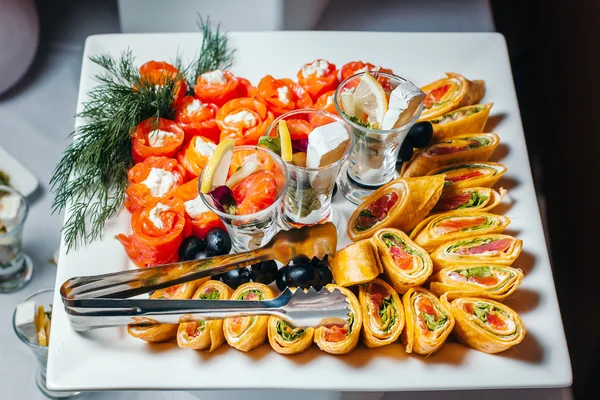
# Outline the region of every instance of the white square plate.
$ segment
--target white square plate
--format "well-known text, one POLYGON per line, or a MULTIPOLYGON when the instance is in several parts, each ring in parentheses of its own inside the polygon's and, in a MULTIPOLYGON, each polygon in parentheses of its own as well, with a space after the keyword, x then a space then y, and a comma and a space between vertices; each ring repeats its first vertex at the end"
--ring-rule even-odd
MULTIPOLYGON (((358 348, 347 356, 334 356, 321 352, 315 345, 310 351, 294 356, 282 356, 271 350, 268 343, 246 354, 224 345, 212 354, 180 349, 173 343, 151 345, 129 336, 124 328, 113 328, 77 333, 70 328, 57 290, 65 280, 78 275, 88 275, 119 271, 133 267, 114 235, 129 231, 129 214, 125 212, 106 226, 104 239, 66 255, 63 245, 60 254, 47 376, 48 388, 58 390, 146 389, 279 389, 364 390, 373 391, 484 388, 561 387, 571 384, 571 368, 527 153, 505 42, 500 34, 429 34, 338 32, 275 32, 270 33, 231 33, 231 42, 237 49, 233 73, 250 79, 255 85, 265 75, 294 78, 301 64, 322 57, 338 65, 355 60, 364 60, 393 69, 396 73, 421 85, 442 77, 445 71, 459 72, 472 79, 485 79, 487 89, 484 101, 495 103, 488 127, 499 133, 503 142, 492 159, 508 166, 508 172, 499 185, 509 189, 509 200, 499 208, 513 220, 509 232, 524 240, 524 250, 516 264, 527 274, 522 285, 507 303, 521 315, 529 333, 521 344, 499 355, 484 354, 455 343, 448 343, 437 353, 428 357, 407 354, 399 343, 377 349, 358 348)), ((199 34, 151 34, 147 35, 101 35, 88 38, 85 48, 79 97, 79 110, 93 84, 92 76, 100 70, 88 60, 88 56, 104 53, 115 55, 129 48, 141 63, 152 59, 172 61, 178 53, 190 58, 198 51, 201 38, 199 34)), ((334 203, 345 225, 353 207, 338 195, 334 203)), ((341 233, 340 247, 350 243, 345 233, 341 233)))

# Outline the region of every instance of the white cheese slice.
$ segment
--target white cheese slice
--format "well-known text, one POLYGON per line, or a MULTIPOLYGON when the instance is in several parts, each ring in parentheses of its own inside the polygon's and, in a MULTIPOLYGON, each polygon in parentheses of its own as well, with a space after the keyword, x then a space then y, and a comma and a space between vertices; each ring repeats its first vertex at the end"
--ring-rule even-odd
POLYGON ((252 113, 248 111, 243 110, 234 114, 230 114, 225 117, 224 122, 228 124, 235 124, 243 122, 244 126, 248 127, 256 125, 257 121, 256 116, 252 113))
POLYGON ((382 130, 387 130, 396 128, 407 124, 412 118, 416 109, 425 97, 425 93, 408 80, 399 85, 391 92, 388 105, 388 109, 384 117, 381 127, 382 130))
POLYGON ((192 114, 196 112, 205 108, 205 104, 200 101, 201 100, 195 99, 192 102, 187 105, 186 110, 186 114, 192 114))
POLYGON ((160 214, 164 211, 168 211, 169 207, 168 206, 161 203, 158 203, 155 207, 150 210, 148 217, 155 227, 159 229, 164 229, 164 224, 162 220, 160 218, 160 214))
POLYGON ((194 148, 197 152, 206 157, 209 158, 212 156, 217 146, 217 145, 212 142, 203 140, 202 137, 198 136, 197 138, 196 136, 194 148))
POLYGON ((306 166, 312 168, 329 165, 339 160, 343 155, 346 148, 349 137, 347 130, 341 122, 336 121, 332 123, 320 126, 314 129, 308 136, 308 142, 306 166))
POLYGON ((189 217, 193 219, 198 217, 202 214, 210 211, 208 208, 199 196, 195 197, 197 198, 184 202, 184 207, 189 217))
POLYGON ((158 129, 148 132, 148 140, 150 147, 160 147, 164 146, 167 138, 171 138, 173 139, 177 137, 175 133, 158 129))
POLYGON ((148 188, 150 192, 153 197, 161 197, 171 190, 176 180, 175 175, 168 171, 162 169, 156 168, 151 168, 150 172, 146 179, 141 183, 148 188))
POLYGON ((0 197, 0 226, 4 226, 8 232, 18 225, 19 215, 19 211, 21 207, 21 198, 17 195, 11 193, 7 195, 0 197))
POLYGON ((35 323, 36 305, 33 299, 25 302, 18 304, 16 309, 15 316, 15 325, 19 332, 21 332, 27 339, 31 343, 38 344, 37 333, 35 323))
POLYGON ((327 73, 329 67, 329 63, 324 60, 316 60, 310 64, 305 64, 302 68, 302 74, 305 79, 311 76, 322 77, 327 73))
POLYGON ((277 88, 278 100, 285 104, 288 104, 290 100, 289 98, 289 94, 290 92, 288 87, 287 86, 284 86, 277 88))
POLYGON ((208 72, 202 74, 202 78, 208 83, 213 84, 224 84, 228 81, 227 80, 225 76, 221 70, 216 70, 208 72))

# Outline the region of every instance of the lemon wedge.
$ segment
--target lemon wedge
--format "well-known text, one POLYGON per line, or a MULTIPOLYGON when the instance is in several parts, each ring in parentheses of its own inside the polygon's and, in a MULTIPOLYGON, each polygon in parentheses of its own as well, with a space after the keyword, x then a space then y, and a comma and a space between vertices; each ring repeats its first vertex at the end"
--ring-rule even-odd
POLYGON ((48 340, 45 328, 45 322, 46 316, 45 311, 43 306, 39 306, 36 313, 34 321, 38 339, 38 344, 41 346, 48 346, 48 340))
POLYGON ((288 129, 287 124, 285 120, 280 120, 278 126, 279 135, 280 139, 281 147, 281 156, 284 162, 288 162, 292 161, 293 153, 290 133, 288 129))
POLYGON ((232 139, 225 139, 219 143, 210 159, 204 168, 202 181, 200 189, 202 193, 207 194, 215 187, 224 185, 226 181, 235 145, 235 141, 232 139))
POLYGON ((365 72, 354 92, 353 99, 355 109, 362 112, 367 115, 368 121, 373 128, 378 129, 381 127, 388 107, 388 99, 386 93, 380 83, 369 72, 365 72))

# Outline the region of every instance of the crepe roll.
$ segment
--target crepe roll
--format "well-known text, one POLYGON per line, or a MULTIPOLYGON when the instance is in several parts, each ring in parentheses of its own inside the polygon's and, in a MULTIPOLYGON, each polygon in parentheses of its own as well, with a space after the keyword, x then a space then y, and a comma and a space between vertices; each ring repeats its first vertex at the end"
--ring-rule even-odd
POLYGON ((460 74, 446 72, 447 77, 440 79, 420 88, 427 95, 423 101, 423 110, 419 120, 424 120, 434 118, 465 106, 472 105, 479 103, 485 93, 485 83, 481 80, 476 80, 470 81, 460 74))
POLYGON ((346 287, 371 281, 377 277, 382 271, 377 255, 377 251, 372 243, 369 239, 365 239, 352 244, 337 252, 330 260, 330 267, 335 283, 340 286, 346 287))
POLYGON ((453 315, 445 305, 431 292, 423 288, 418 287, 409 289, 404 295, 402 299, 405 311, 406 325, 401 337, 407 353, 413 352, 423 355, 428 355, 433 353, 439 349, 445 342, 454 327, 455 321, 453 315))
POLYGON ((521 283, 524 277, 523 273, 520 269, 507 266, 497 265, 457 265, 444 268, 430 278, 430 290, 438 296, 444 295, 450 300, 464 296, 473 296, 489 298, 494 300, 501 301, 505 299, 514 292, 521 283))
MULTIPOLYGON (((144 324, 128 325, 127 331, 132 336, 150 342, 163 342, 175 338, 177 334, 178 324, 152 324, 144 324)), ((211 278, 205 278, 193 281, 154 291, 149 299, 174 300, 190 299, 199 285, 211 278)))
POLYGON ((433 144, 427 148, 416 152, 410 163, 405 163, 401 172, 401 176, 406 178, 426 175, 430 171, 440 167, 467 161, 487 161, 490 157, 500 142, 498 135, 491 133, 469 133, 448 138, 443 141, 433 144))
POLYGON ((354 241, 371 237, 378 229, 392 227, 408 232, 414 228, 433 208, 439 199, 444 185, 444 179, 442 175, 424 177, 396 179, 381 187, 366 198, 362 204, 358 206, 349 219, 347 232, 350 238, 354 241))
MULTIPOLYGON (((197 350, 208 350, 208 352, 212 352, 224 343, 225 339, 223 331, 223 320, 198 320, 198 321, 182 323, 179 326, 177 332, 177 342, 179 347, 184 348, 189 348, 197 350)), ((191 299, 208 300, 230 300, 232 293, 232 289, 222 282, 215 280, 208 280, 198 288, 191 299)))
POLYGON ((438 142, 450 137, 465 133, 478 133, 483 132, 491 109, 494 103, 480 104, 466 106, 444 114, 438 117, 428 120, 432 123, 433 129, 433 141, 438 142))
POLYGON ((314 328, 310 327, 305 329, 296 327, 283 319, 275 317, 270 317, 268 327, 268 339, 271 346, 277 353, 289 355, 302 352, 310 348, 313 342, 314 328))
POLYGON ((430 171, 426 174, 430 176, 440 175, 444 175, 444 188, 452 190, 469 187, 492 187, 502 176, 506 171, 506 167, 502 164, 490 162, 463 162, 442 167, 430 171))
POLYGON ((476 350, 490 354, 502 352, 520 343, 526 335, 526 330, 521 319, 517 313, 507 306, 492 300, 474 297, 462 297, 454 300, 450 303, 445 302, 456 320, 455 333, 458 341, 476 350))
POLYGON ((363 320, 363 342, 367 347, 372 348, 384 346, 394 342, 399 338, 404 326, 404 312, 402 303, 398 294, 391 286, 381 279, 375 279, 374 281, 364 284, 359 287, 359 300, 361 308, 363 320))
MULTIPOLYGON (((249 317, 234 317, 226 318, 223 323, 223 329, 225 338, 229 345, 241 351, 247 352, 259 346, 264 343, 267 337, 267 327, 270 316, 251 316, 249 317)), ((274 297, 273 291, 267 286, 260 283, 250 282, 240 286, 232 293, 231 300, 237 300, 258 301, 270 299, 274 297)))
POLYGON ((488 234, 484 235, 474 236, 469 238, 453 240, 438 247, 431 255, 435 271, 438 271, 445 267, 455 265, 477 265, 486 264, 511 266, 521 252, 522 248, 522 241, 511 236, 500 234, 488 234))
POLYGON ((472 188, 461 188, 452 190, 444 191, 431 213, 438 213, 456 211, 488 211, 497 206, 503 199, 507 192, 505 189, 501 188, 497 191, 491 188, 481 187, 476 187, 472 188))
POLYGON ((338 289, 348 298, 350 313, 350 319, 349 324, 341 325, 335 325, 327 327, 320 327, 315 330, 314 337, 314 341, 322 351, 332 354, 346 354, 352 351, 358 343, 362 325, 362 317, 360 305, 355 295, 349 290, 337 285, 329 284, 325 287, 330 291, 338 289))
POLYGON ((404 233, 398 229, 385 228, 376 232, 372 239, 376 246, 383 268, 385 280, 390 283, 395 290, 400 293, 404 293, 412 287, 419 286, 426 282, 431 275, 433 270, 432 262, 430 257, 425 250, 420 247, 415 243, 404 233))
POLYGON ((427 251, 431 252, 444 243, 454 240, 484 234, 501 233, 510 224, 511 220, 507 217, 499 215, 482 212, 473 212, 464 211, 460 212, 452 212, 434 215, 423 220, 411 233, 410 238, 427 251))

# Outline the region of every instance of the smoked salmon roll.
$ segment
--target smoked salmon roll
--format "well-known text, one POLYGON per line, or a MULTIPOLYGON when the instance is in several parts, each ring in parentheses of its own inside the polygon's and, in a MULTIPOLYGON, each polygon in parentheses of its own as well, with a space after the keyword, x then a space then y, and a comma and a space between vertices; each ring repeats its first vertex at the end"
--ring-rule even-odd
POLYGON ((354 241, 370 237, 379 229, 389 227, 397 228, 405 232, 412 230, 433 208, 440 198, 445 180, 442 175, 424 177, 396 179, 381 187, 365 199, 362 204, 358 206, 349 219, 347 231, 350 238, 354 241))
POLYGON ((304 64, 297 74, 298 82, 309 94, 313 101, 317 101, 320 96, 329 91, 335 90, 339 82, 338 77, 338 73, 335 65, 323 59, 318 59, 310 63, 304 64))
MULTIPOLYGON (((190 348, 196 350, 207 350, 209 353, 221 346, 225 341, 223 330, 223 320, 198 320, 200 321, 188 322, 179 324, 177 331, 177 342, 179 347, 184 348, 190 348)), ((206 280, 196 291, 190 299, 209 300, 230 300, 232 293, 232 289, 222 282, 215 280, 206 280)))
MULTIPOLYGON (((223 328, 225 338, 229 345, 243 352, 247 352, 263 344, 267 337, 268 322, 270 317, 266 316, 252 316, 250 317, 232 317, 224 319, 223 328)), ((273 291, 267 285, 251 282, 239 286, 234 292, 231 297, 232 300, 249 300, 258 301, 270 299, 274 297, 273 291)))
POLYGON ((140 82, 142 86, 151 87, 161 86, 170 82, 174 82, 174 89, 173 94, 175 107, 179 104, 187 92, 187 85, 183 76, 176 67, 166 62, 150 61, 140 66, 140 82))
POLYGON ((404 308, 406 321, 406 325, 401 337, 403 345, 406 347, 406 352, 410 353, 414 352, 423 355, 429 355, 440 349, 454 328, 455 320, 449 309, 431 292, 421 287, 416 287, 408 290, 403 296, 402 301, 404 308))
POLYGON ((436 205, 431 213, 436 213, 456 211, 488 211, 497 206, 501 201, 508 191, 502 188, 497 191, 491 188, 479 187, 465 188, 446 191, 442 194, 436 205))
POLYGON ((217 70, 204 73, 198 76, 194 89, 195 97, 204 103, 212 103, 219 107, 223 105, 227 102, 235 98, 240 97, 240 91, 243 91, 247 88, 240 88, 240 80, 229 71, 217 70))
POLYGON ((509 225, 511 221, 508 217, 482 212, 451 212, 431 216, 422 221, 411 233, 410 238, 427 251, 432 251, 443 244, 453 240, 479 235, 497 233, 501 233, 509 225))
POLYGON ((420 121, 437 117, 445 114, 451 111, 465 106, 477 104, 482 98, 485 92, 485 82, 481 80, 470 81, 460 74, 454 73, 446 73, 447 77, 440 79, 422 87, 421 90, 427 94, 423 102, 423 110, 419 119, 420 121))
POLYGON ((257 98, 265 104, 275 117, 296 109, 312 107, 313 102, 310 96, 304 88, 290 79, 276 79, 270 75, 266 75, 259 83, 257 89, 257 98))
POLYGON ((350 290, 333 284, 329 284, 325 286, 330 292, 337 288, 346 296, 349 303, 350 315, 350 319, 349 323, 342 326, 338 325, 334 325, 329 327, 320 327, 315 330, 314 337, 314 341, 322 351, 332 354, 346 354, 352 351, 358 343, 362 325, 362 317, 361 308, 357 298, 350 290))
POLYGON ((165 157, 149 157, 141 163, 137 164, 128 171, 128 177, 129 185, 126 191, 127 197, 125 205, 128 210, 132 213, 138 209, 154 205, 169 192, 183 183, 185 175, 185 170, 176 160, 165 157))
POLYGON ((452 190, 469 187, 492 187, 503 176, 506 171, 506 167, 502 164, 490 162, 463 162, 442 167, 432 170, 427 173, 428 176, 443 174, 445 179, 444 188, 452 190))
POLYGON ((268 326, 268 339, 273 350, 280 354, 290 355, 300 353, 310 348, 313 342, 314 332, 314 328, 310 327, 305 329, 296 327, 283 319, 270 316, 268 326))
MULTIPOLYGON (((177 334, 178 324, 149 324, 145 325, 141 324, 139 325, 128 325, 127 330, 130 335, 148 342, 163 342, 175 338, 177 334)), ((198 280, 189 282, 154 291, 149 299, 175 300, 181 300, 190 299, 197 287, 210 278, 205 278, 198 280)))
POLYGON ((260 137, 264 135, 273 120, 273 114, 267 110, 267 106, 260 101, 252 98, 238 98, 228 102, 221 107, 216 115, 216 121, 221 130, 220 139, 231 138, 235 139, 237 145, 253 145, 257 144, 260 137))
POLYGON ((183 203, 177 198, 171 199, 164 199, 154 205, 139 209, 133 213, 131 223, 133 233, 128 236, 121 233, 116 237, 124 247, 130 259, 140 268, 171 263, 179 261, 178 252, 182 239, 191 233, 191 227, 187 222, 183 203))
POLYGON ((510 266, 518 257, 522 249, 522 241, 511 236, 500 234, 488 234, 462 239, 458 239, 444 244, 437 248, 431 255, 434 266, 434 270, 438 271, 445 267, 455 265, 478 265, 485 264, 510 266))
POLYGON ((487 161, 490 157, 500 142, 498 135, 491 133, 486 133, 474 134, 470 133, 448 138, 443 141, 434 144, 423 150, 416 152, 410 162, 403 165, 401 176, 406 177, 424 176, 430 171, 440 167, 461 162, 470 161, 487 161))
POLYGON ((246 79, 241 77, 237 77, 239 83, 238 84, 238 97, 251 97, 253 98, 257 96, 257 91, 258 93, 257 87, 253 86, 250 81, 246 79))
POLYGON ((217 145, 209 139, 201 136, 194 136, 188 143, 178 154, 177 158, 179 162, 185 169, 187 173, 187 177, 192 179, 199 176, 202 170, 216 149, 217 145))
POLYGON ((153 117, 143 121, 137 125, 132 135, 132 156, 135 163, 141 162, 147 158, 153 156, 173 157, 183 144, 185 136, 183 129, 176 122, 161 118, 157 119, 153 117))
POLYGON ((398 339, 404 327, 404 310, 399 296, 393 288, 381 279, 376 279, 371 282, 359 286, 359 301, 361 306, 363 321, 363 343, 370 348, 385 346, 394 342, 398 339))
POLYGON ((220 130, 214 119, 218 108, 216 105, 209 103, 203 103, 202 101, 191 96, 185 96, 177 108, 175 116, 175 122, 183 129, 185 136, 184 143, 188 143, 194 136, 202 136, 214 142, 219 142, 220 130))
POLYGON ((507 306, 492 300, 474 297, 462 297, 454 300, 450 303, 445 302, 456 320, 455 331, 457 339, 462 343, 476 350, 490 354, 502 352, 522 342, 526 334, 526 329, 519 315, 512 309, 507 306))
POLYGON ((505 299, 516 290, 521 283, 524 277, 523 273, 520 269, 507 266, 497 265, 480 265, 463 265, 449 266, 444 268, 430 278, 430 290, 439 297, 443 295, 450 300, 463 296, 473 296, 489 298, 494 300, 501 301, 505 299))
POLYGON ((438 117, 428 120, 432 123, 433 129, 433 142, 441 141, 447 138, 466 133, 478 133, 483 132, 489 116, 493 103, 479 104, 466 106, 444 114, 438 117))
POLYGON ((432 260, 425 250, 420 247, 401 231, 396 229, 384 228, 375 233, 372 240, 376 246, 383 269, 385 280, 390 283, 395 290, 399 293, 405 293, 408 289, 424 284, 431 275, 433 271, 432 260))
POLYGON ((340 82, 341 82, 355 74, 368 71, 373 71, 382 72, 392 74, 394 72, 390 69, 383 68, 367 62, 357 61, 353 61, 343 65, 341 69, 338 72, 338 78, 340 82))

